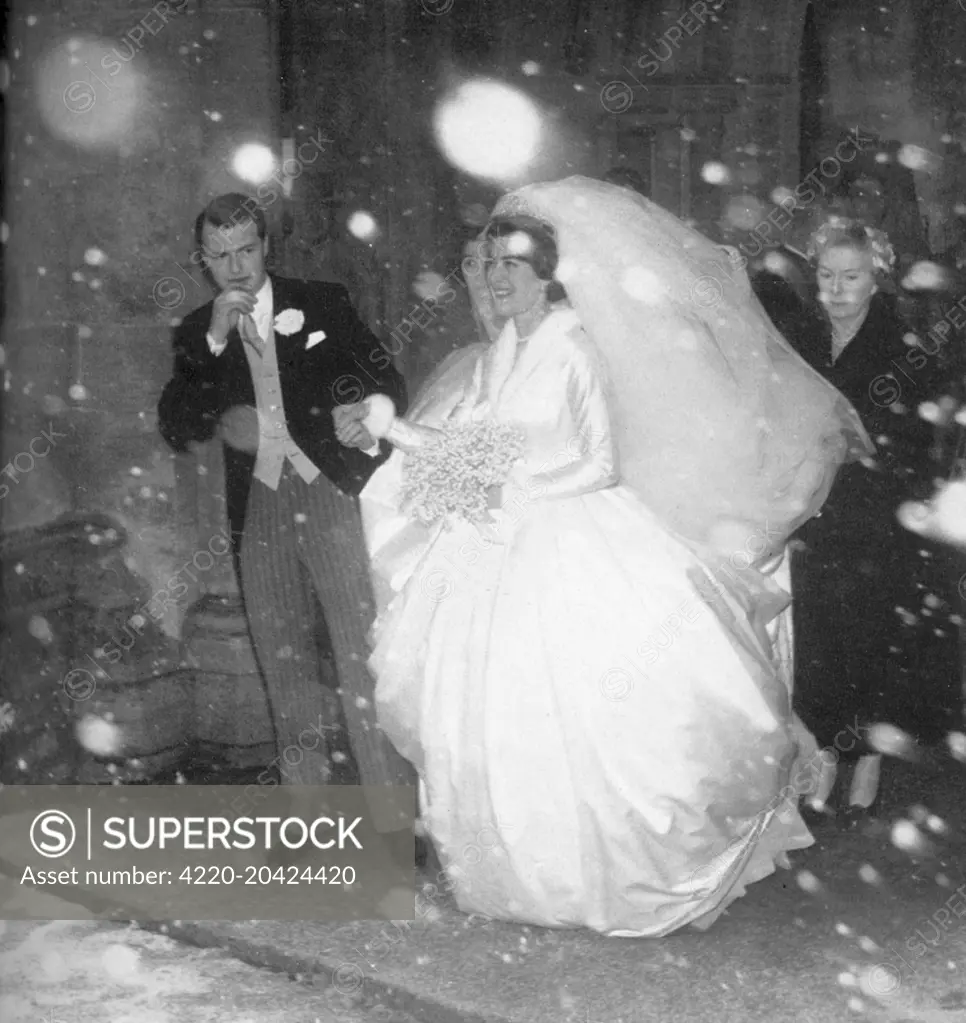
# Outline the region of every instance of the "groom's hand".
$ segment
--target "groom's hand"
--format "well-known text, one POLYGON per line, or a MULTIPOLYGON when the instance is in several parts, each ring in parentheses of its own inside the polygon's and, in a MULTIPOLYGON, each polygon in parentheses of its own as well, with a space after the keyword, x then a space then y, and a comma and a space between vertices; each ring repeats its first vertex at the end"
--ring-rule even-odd
POLYGON ((213 302, 212 315, 208 332, 214 341, 220 344, 224 343, 230 330, 237 325, 240 318, 253 312, 255 305, 255 295, 246 287, 231 287, 220 293, 213 302))
POLYGON ((238 405, 228 409, 221 417, 218 424, 217 434, 224 443, 237 450, 253 453, 257 451, 259 444, 259 423, 257 411, 251 406, 238 405))

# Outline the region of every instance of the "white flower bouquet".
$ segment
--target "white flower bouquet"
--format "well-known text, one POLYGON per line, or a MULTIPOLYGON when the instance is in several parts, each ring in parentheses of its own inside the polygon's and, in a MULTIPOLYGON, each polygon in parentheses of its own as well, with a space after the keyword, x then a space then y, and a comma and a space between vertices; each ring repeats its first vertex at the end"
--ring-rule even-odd
POLYGON ((520 428, 487 420, 477 422, 446 424, 431 442, 407 454, 403 464, 402 501, 407 513, 425 524, 431 524, 442 518, 454 518, 483 523, 488 519, 488 489, 505 484, 513 465, 524 455, 524 435, 520 428))

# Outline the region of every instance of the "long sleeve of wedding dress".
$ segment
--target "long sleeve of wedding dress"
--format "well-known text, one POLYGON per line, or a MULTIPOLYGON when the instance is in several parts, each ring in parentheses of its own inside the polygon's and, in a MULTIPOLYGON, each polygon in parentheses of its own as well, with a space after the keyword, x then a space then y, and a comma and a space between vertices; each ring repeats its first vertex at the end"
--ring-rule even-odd
POLYGON ((393 422, 386 436, 387 440, 396 448, 404 452, 414 451, 427 444, 440 434, 440 429, 433 427, 414 423, 405 419, 397 418, 393 422))
POLYGON ((514 481, 522 484, 530 499, 555 499, 577 496, 612 486, 619 481, 618 455, 611 425, 604 370, 594 352, 579 348, 573 353, 570 363, 570 378, 567 388, 568 407, 573 429, 571 436, 553 455, 540 464, 527 466, 530 471, 522 482, 517 475, 514 481))

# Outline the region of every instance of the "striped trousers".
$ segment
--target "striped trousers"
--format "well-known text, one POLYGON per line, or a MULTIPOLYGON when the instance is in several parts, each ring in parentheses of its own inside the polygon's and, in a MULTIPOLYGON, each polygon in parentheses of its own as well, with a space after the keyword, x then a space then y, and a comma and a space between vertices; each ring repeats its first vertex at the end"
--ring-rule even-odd
POLYGON ((343 493, 323 475, 307 485, 287 461, 277 492, 254 478, 248 504, 240 557, 242 591, 256 656, 264 679, 273 720, 282 780, 285 785, 327 785, 330 764, 324 735, 332 723, 320 721, 323 708, 321 670, 313 626, 312 590, 317 595, 325 616, 339 680, 339 692, 362 785, 416 786, 416 775, 411 765, 400 756, 375 721, 374 682, 367 668, 368 632, 375 611, 358 500, 343 493))

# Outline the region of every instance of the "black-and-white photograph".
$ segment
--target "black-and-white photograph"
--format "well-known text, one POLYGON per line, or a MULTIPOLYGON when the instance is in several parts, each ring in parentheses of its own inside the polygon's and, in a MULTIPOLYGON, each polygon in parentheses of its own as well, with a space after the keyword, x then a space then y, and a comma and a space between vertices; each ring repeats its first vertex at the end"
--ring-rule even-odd
POLYGON ((9 0, 0 72, 5 134, 0 423, 0 1021, 28 1023, 966 1023, 966 0, 9 0))

